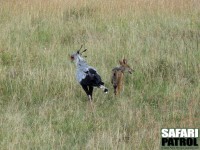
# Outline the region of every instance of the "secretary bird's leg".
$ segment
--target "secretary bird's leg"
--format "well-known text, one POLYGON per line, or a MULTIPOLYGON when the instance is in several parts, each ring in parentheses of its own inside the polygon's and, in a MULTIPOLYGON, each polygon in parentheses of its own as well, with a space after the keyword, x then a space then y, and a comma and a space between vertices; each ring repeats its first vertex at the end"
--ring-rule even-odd
POLYGON ((87 86, 88 85, 81 84, 82 87, 86 93, 89 99, 89 90, 87 86))
POLYGON ((92 95, 93 87, 91 88, 86 85, 82 84, 81 85, 82 87, 86 93, 88 97, 92 111, 94 112, 94 110, 92 100, 92 95), (90 95, 90 93, 91 93, 91 94, 90 95))
POLYGON ((92 99, 93 87, 91 86, 89 86, 89 97, 91 100, 92 101, 93 97, 92 99))

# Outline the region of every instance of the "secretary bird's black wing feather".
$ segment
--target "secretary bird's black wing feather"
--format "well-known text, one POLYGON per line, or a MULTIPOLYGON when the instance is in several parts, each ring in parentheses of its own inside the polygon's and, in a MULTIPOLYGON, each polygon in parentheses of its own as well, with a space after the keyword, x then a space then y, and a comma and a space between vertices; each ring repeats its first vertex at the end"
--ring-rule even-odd
POLYGON ((85 72, 86 74, 85 80, 84 78, 81 82, 81 84, 82 84, 90 86, 95 86, 99 87, 99 86, 104 84, 101 79, 100 75, 97 73, 95 69, 91 68, 89 68, 88 71, 85 72))

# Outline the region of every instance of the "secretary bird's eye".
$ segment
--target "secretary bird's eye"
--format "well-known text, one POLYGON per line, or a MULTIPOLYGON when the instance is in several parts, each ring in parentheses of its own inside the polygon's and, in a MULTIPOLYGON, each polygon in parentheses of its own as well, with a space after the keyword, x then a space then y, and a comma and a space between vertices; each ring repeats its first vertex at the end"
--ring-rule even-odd
POLYGON ((74 60, 74 56, 71 56, 71 60, 74 60))

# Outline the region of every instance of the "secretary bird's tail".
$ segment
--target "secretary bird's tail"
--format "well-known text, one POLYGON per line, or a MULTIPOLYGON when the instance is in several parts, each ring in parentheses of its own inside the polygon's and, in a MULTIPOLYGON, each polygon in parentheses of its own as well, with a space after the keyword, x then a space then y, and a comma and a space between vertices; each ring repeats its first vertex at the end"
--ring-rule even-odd
POLYGON ((105 87, 103 82, 101 82, 101 86, 100 84, 99 88, 103 89, 104 93, 108 93, 108 88, 105 87))

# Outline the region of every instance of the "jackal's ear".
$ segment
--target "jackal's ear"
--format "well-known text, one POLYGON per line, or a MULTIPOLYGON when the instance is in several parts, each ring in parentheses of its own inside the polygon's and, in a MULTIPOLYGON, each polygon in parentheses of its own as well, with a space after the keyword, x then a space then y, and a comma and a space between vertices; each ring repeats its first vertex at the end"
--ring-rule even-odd
POLYGON ((127 59, 123 59, 123 63, 126 64, 127 64, 127 59))
POLYGON ((123 61, 119 60, 119 64, 122 65, 124 64, 123 61))

